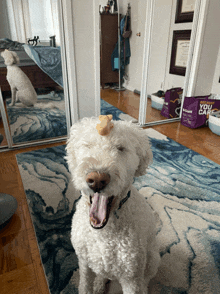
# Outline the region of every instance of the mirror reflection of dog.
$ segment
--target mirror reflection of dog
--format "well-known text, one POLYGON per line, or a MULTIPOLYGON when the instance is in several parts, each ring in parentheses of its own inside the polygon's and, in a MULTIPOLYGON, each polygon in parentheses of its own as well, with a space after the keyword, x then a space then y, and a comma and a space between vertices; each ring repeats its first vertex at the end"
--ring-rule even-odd
POLYGON ((7 74, 6 78, 11 88, 11 92, 12 98, 10 105, 11 106, 15 105, 15 102, 19 101, 26 106, 30 107, 35 105, 37 101, 37 95, 33 86, 31 82, 27 76, 17 65, 19 63, 19 59, 18 55, 14 52, 7 50, 7 49, 0 54, 4 58, 5 64, 7 67, 7 74))

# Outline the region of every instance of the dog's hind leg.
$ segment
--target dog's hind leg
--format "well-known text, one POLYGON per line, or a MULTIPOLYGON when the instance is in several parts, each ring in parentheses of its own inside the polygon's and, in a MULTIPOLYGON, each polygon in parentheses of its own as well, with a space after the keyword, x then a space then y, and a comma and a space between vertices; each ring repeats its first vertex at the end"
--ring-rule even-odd
POLYGON ((9 106, 14 106, 16 101, 16 92, 17 92, 16 88, 11 88, 11 96, 12 94, 11 100, 11 104, 10 102, 9 106))
POLYGON ((33 107, 35 102, 34 98, 33 100, 34 94, 36 95, 36 93, 31 93, 28 90, 27 92, 24 88, 24 90, 19 90, 17 93, 17 99, 24 105, 28 107, 33 107))

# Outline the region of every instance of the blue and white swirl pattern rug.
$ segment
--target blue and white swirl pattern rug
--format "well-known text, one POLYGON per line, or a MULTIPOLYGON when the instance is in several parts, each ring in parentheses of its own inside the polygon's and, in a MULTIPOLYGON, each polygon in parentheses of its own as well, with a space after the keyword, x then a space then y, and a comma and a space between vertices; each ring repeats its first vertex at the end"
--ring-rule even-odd
MULTIPOLYGON (((8 116, 12 139, 14 144, 29 142, 52 138, 62 137, 67 135, 67 128, 64 95, 62 91, 52 91, 52 92, 45 94, 38 95, 38 103, 33 107, 26 107, 21 103, 16 103, 15 106, 9 106, 11 99, 7 99, 6 102, 8 116), (40 105, 49 106, 46 108, 41 108, 40 105)), ((114 120, 125 120, 134 122, 138 122, 134 118, 124 113, 117 108, 111 105, 105 101, 101 99, 101 114, 104 115, 108 114, 112 114, 114 120)))
MULTIPOLYGON (((146 131, 151 140, 154 160, 146 175, 135 179, 134 184, 146 197, 151 206, 159 215, 158 233, 157 237, 160 243, 160 251, 162 262, 157 275, 150 285, 150 294, 195 294, 199 293, 212 294, 220 293, 220 166, 212 161, 181 145, 152 129, 147 129, 146 131)), ((79 194, 73 187, 67 165, 64 159, 65 153, 65 145, 56 147, 18 154, 17 159, 35 230, 41 256, 51 294, 61 293, 66 294, 78 294, 77 286, 79 277, 77 259, 70 242, 70 230, 71 220, 79 194)), ((113 290, 112 294, 121 293, 113 290)))
POLYGON ((65 136, 67 135, 67 129, 65 109, 65 104, 63 91, 52 91, 52 92, 45 94, 38 95, 38 101, 34 107, 25 107, 22 103, 18 102, 14 106, 10 106, 11 98, 7 99, 6 102, 7 111, 11 133, 12 139, 14 144, 34 141, 44 139, 55 138, 65 136))

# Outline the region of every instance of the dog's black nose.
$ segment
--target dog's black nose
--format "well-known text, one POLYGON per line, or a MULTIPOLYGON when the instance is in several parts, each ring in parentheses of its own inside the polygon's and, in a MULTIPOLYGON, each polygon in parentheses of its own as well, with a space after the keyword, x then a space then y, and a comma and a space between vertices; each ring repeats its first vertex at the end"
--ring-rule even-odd
POLYGON ((103 189, 108 185, 110 181, 110 177, 109 175, 105 173, 92 172, 88 174, 86 178, 86 181, 89 187, 95 192, 99 192, 103 189))

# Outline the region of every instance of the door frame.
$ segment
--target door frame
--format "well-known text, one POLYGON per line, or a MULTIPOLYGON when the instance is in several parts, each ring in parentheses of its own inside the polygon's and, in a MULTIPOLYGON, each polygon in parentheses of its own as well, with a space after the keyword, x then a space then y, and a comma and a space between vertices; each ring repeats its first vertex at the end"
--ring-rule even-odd
POLYGON ((66 108, 66 115, 68 118, 68 122, 67 133, 69 136, 70 127, 74 122, 78 121, 79 117, 78 107, 77 86, 76 73, 75 50, 74 35, 74 31, 72 19, 72 0, 58 0, 59 21, 61 44, 61 53, 62 63, 63 81, 64 91, 67 95, 65 102, 66 108))

